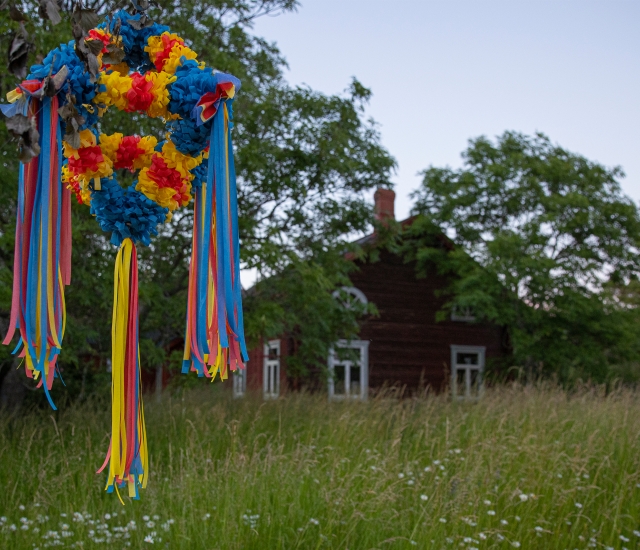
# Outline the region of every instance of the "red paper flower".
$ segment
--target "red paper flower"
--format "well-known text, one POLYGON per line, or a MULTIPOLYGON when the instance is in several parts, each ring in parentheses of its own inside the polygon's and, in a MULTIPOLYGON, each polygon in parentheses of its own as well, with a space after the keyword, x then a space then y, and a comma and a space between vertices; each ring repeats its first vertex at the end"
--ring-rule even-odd
POLYGON ((138 157, 147 152, 143 149, 138 147, 141 138, 138 136, 124 136, 117 151, 117 156, 114 165, 114 169, 127 169, 133 172, 134 171, 133 164, 138 157))
POLYGON ((146 80, 145 76, 137 72, 130 75, 132 79, 132 85, 125 95, 128 103, 127 112, 141 111, 142 112, 146 111, 153 101, 155 96, 151 93, 153 82, 146 80))

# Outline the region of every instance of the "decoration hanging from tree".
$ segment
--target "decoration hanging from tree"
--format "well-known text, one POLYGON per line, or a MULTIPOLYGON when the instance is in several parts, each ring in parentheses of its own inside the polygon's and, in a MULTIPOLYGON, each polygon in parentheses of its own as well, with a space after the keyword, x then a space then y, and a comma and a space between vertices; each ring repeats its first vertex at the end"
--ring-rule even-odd
POLYGON ((87 207, 118 249, 115 266, 112 329, 112 430, 110 447, 100 472, 108 466, 106 489, 110 492, 127 485, 129 496, 138 499, 138 489, 147 485, 148 459, 141 393, 138 339, 138 283, 136 242, 148 246, 161 223, 169 223, 173 212, 194 202, 193 237, 189 276, 183 372, 194 371, 200 376, 228 378, 228 370, 242 369, 248 357, 244 338, 240 280, 236 182, 231 138, 233 99, 241 84, 236 77, 207 68, 181 38, 162 25, 150 22, 144 14, 120 11, 83 37, 53 50, 7 98, 10 104, 0 105, 10 130, 19 138, 21 164, 20 168, 11 321, 4 343, 9 345, 17 329, 20 339, 13 353, 23 357, 27 376, 38 379, 52 407, 56 409, 50 395, 53 379, 60 375, 57 365, 65 329, 64 287, 71 283, 71 195, 87 207), (99 134, 95 126, 109 107, 162 119, 166 124, 166 139, 160 142, 154 137, 99 134), (114 170, 138 171, 137 180, 127 188, 120 187, 114 170))

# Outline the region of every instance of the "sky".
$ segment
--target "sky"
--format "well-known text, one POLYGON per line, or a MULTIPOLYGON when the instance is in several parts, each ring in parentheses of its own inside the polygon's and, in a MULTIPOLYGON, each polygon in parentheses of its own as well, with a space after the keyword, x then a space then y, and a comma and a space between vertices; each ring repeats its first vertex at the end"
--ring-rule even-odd
POLYGON ((396 218, 405 218, 411 209, 410 193, 420 185, 419 171, 431 165, 458 168, 462 163, 460 155, 470 138, 485 135, 492 138, 509 129, 529 134, 540 131, 565 148, 610 167, 621 166, 627 175, 621 182, 623 190, 637 202, 640 197, 640 1, 600 0, 465 0, 302 0, 298 12, 256 20, 254 33, 276 43, 290 66, 285 75, 292 84, 307 85, 326 94, 342 94, 354 76, 374 93, 366 113, 378 123, 382 143, 397 160, 399 168, 392 179, 396 193, 396 218))

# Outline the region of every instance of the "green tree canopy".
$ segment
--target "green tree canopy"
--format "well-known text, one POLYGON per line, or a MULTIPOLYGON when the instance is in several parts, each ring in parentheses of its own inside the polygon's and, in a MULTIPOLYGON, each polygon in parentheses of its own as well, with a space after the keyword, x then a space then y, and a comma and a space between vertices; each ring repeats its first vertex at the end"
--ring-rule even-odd
POLYGON ((509 327, 516 364, 560 373, 564 378, 586 375, 602 379, 610 374, 610 368, 636 359, 640 340, 637 311, 625 289, 634 286, 640 264, 640 217, 636 205, 621 192, 619 180, 623 175, 619 168, 610 169, 551 143, 545 135, 527 136, 507 131, 494 142, 482 137, 472 140, 463 155, 464 165, 458 170, 432 167, 424 171, 422 187, 415 193, 415 212, 422 215, 410 230, 408 253, 424 269, 435 262, 441 269, 454 272, 449 307, 473 308, 477 316, 509 327), (430 246, 432 240, 427 236, 441 230, 457 244, 452 250, 430 246))

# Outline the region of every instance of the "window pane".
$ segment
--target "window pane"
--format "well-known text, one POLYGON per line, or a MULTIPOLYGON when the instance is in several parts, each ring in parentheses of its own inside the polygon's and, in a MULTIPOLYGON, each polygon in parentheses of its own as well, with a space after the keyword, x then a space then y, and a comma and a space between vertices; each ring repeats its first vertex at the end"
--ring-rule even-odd
POLYGON ((274 360, 278 359, 278 348, 275 346, 269 348, 268 357, 269 360, 274 360))
POLYGON ((334 365, 334 395, 345 395, 345 365, 334 365))
POLYGON ((470 369, 471 381, 471 396, 475 397, 479 396, 480 380, 481 382, 480 375, 480 371, 477 369, 470 369))
POLYGON ((361 373, 361 369, 359 365, 357 366, 352 365, 350 369, 350 395, 355 396, 360 396, 360 390, 361 386, 360 381, 361 373))
POLYGON ((456 381, 455 396, 465 396, 466 390, 466 373, 465 369, 456 369, 456 381))
POLYGON ((456 363, 459 365, 479 365, 479 353, 470 353, 458 352, 456 355, 456 363))
POLYGON ((270 394, 274 392, 273 382, 274 376, 274 366, 270 364, 267 364, 266 375, 266 394, 270 394))

